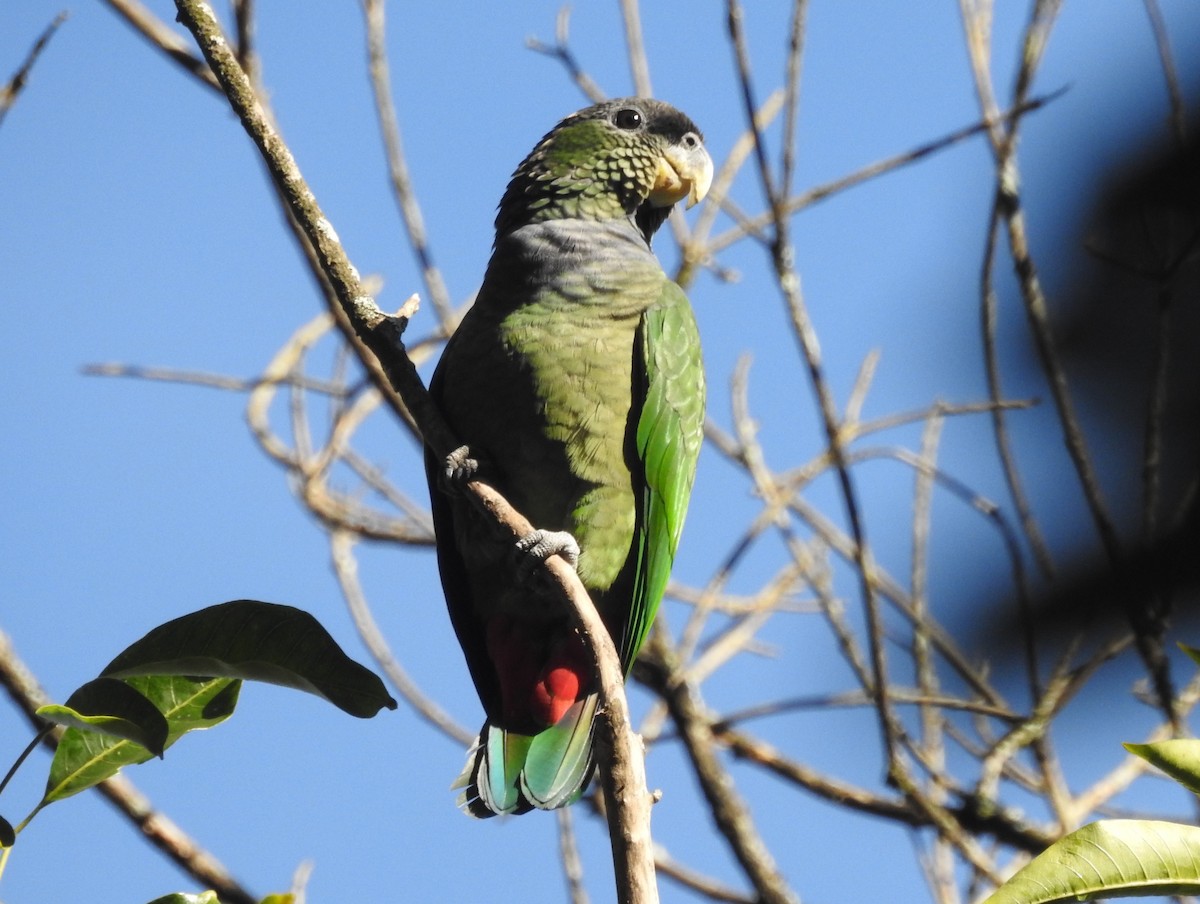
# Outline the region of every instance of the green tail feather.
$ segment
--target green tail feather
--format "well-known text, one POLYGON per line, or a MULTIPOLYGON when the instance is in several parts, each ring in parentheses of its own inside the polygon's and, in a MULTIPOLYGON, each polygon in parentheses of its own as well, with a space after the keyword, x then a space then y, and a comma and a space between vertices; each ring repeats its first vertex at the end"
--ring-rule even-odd
POLYGON ((575 703, 554 726, 546 729, 533 738, 520 773, 520 790, 534 807, 541 809, 552 809, 567 805, 578 799, 591 773, 593 765, 592 749, 593 725, 599 695, 591 694, 575 703))
POLYGON ((532 736, 511 732, 487 723, 478 742, 469 752, 467 765, 452 787, 461 790, 456 802, 470 815, 483 818, 499 814, 519 814, 534 809, 553 809, 568 805, 579 798, 591 775, 594 764, 592 753, 593 724, 599 696, 592 694, 576 702, 556 724, 532 736))

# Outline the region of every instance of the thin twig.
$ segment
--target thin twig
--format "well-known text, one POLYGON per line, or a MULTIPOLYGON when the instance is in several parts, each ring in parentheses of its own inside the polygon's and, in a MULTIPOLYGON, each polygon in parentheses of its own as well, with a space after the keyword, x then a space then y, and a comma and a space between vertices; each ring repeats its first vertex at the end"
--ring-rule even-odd
POLYGON ((1170 370, 1170 348, 1172 313, 1172 293, 1170 287, 1164 284, 1158 288, 1155 315, 1155 329, 1151 386, 1147 407, 1144 429, 1142 473, 1143 494, 1142 503, 1142 545, 1148 549, 1152 548, 1157 539, 1163 440, 1170 370))
POLYGON ((923 847, 925 835, 915 832, 910 835, 922 873, 928 886, 934 897, 935 904, 958 904, 961 900, 956 883, 955 868, 952 846, 943 838, 935 835, 929 842, 928 848, 923 847))
MULTIPOLYGON (((992 687, 985 674, 969 662, 951 637, 935 622, 924 619, 913 608, 909 595, 888 573, 883 567, 877 564, 872 577, 881 594, 909 619, 927 633, 933 645, 963 679, 984 699, 995 706, 1002 706, 1002 696, 992 687)), ((821 512, 798 495, 799 488, 813 477, 776 479, 767 482, 785 486, 788 490, 787 505, 822 541, 848 562, 855 561, 854 542, 821 512)), ((754 476, 756 467, 752 450, 756 444, 747 445, 750 432, 739 427, 739 438, 735 440, 723 434, 711 421, 706 426, 706 437, 714 448, 754 476)), ((862 433, 928 417, 933 410, 941 415, 971 413, 988 410, 988 404, 953 406, 939 404, 935 408, 860 424, 858 430, 862 433)), ((775 514, 769 507, 758 516, 751 530, 759 529, 775 521, 775 514)), ((735 373, 733 398, 738 407, 743 390, 738 389, 738 369, 735 373)), ((753 477, 765 499, 771 498, 773 491, 763 492, 761 478, 753 477)), ((734 419, 739 424, 749 419, 746 415, 734 419)), ((968 490, 965 499, 972 500, 975 495, 968 490)), ((807 469, 815 476, 817 468, 807 469)))
MULTIPOLYGON (((1160 613, 1137 593, 1126 572, 1122 543, 1104 497, 1069 388, 1066 372, 1050 323, 1048 305, 1031 251, 1020 193, 1016 152, 1019 117, 1005 124, 997 122, 989 131, 996 172, 996 205, 1006 227, 1008 243, 1038 358, 1051 392, 1066 449, 1076 471, 1087 507, 1111 568, 1142 659, 1154 685, 1161 711, 1179 728, 1169 663, 1163 648, 1164 627, 1160 613)), ((990 15, 985 18, 969 7, 969 0, 959 0, 980 106, 986 117, 995 121, 998 108, 989 68, 990 15)), ((1026 25, 1016 83, 1015 101, 1019 106, 1030 87, 1061 5, 1061 0, 1037 0, 1026 25)))
MULTIPOLYGON (((896 747, 896 726, 888 697, 881 617, 872 579, 873 559, 867 543, 857 495, 846 459, 835 401, 824 376, 820 347, 801 292, 799 277, 794 268, 794 252, 789 239, 789 219, 783 194, 779 192, 766 155, 765 140, 756 128, 755 143, 760 178, 771 207, 774 232, 771 253, 778 284, 785 301, 808 374, 810 385, 817 399, 823 426, 854 542, 854 560, 866 613, 874 689, 877 695, 879 722, 888 774, 900 768, 896 747)), ((747 121, 753 123, 757 106, 754 100, 748 50, 742 26, 742 9, 739 0, 727 0, 727 25, 737 67, 747 121)), ((798 66, 791 70, 798 74, 798 66)))
POLYGON ((849 415, 852 411, 852 404, 847 405, 848 418, 843 428, 847 435, 847 442, 854 441, 866 436, 906 425, 925 421, 932 416, 944 418, 985 413, 998 409, 1011 410, 1024 410, 1037 405, 1036 399, 1010 399, 1009 400, 955 403, 938 401, 919 409, 903 411, 877 417, 866 421, 850 420, 849 415))
POLYGON ((260 66, 255 44, 256 25, 255 20, 255 0, 232 0, 238 61, 256 88, 260 82, 260 66))
MULTIPOLYGON (((909 802, 881 796, 819 772, 784 756, 770 744, 743 733, 714 726, 714 737, 737 756, 754 763, 826 801, 845 808, 916 827, 927 827, 933 824, 929 817, 909 802)), ((1048 846, 1057 837, 1045 830, 1015 818, 1012 812, 1007 811, 982 814, 971 800, 948 808, 956 822, 977 834, 990 835, 1012 847, 1036 853, 1048 846)))
POLYGON ((589 899, 583 881, 583 869, 573 825, 571 808, 561 808, 555 812, 559 838, 559 850, 569 895, 570 904, 589 904, 589 899))
POLYGON ((211 373, 111 363, 88 365, 81 369, 85 375, 143 379, 249 393, 246 415, 252 434, 266 455, 288 470, 298 481, 298 493, 316 516, 330 529, 347 528, 367 538, 430 546, 434 541, 430 514, 387 480, 379 469, 362 458, 349 445, 351 432, 380 405, 380 396, 369 386, 360 385, 352 387, 310 376, 298 370, 298 358, 304 349, 328 332, 333 322, 325 313, 300 328, 279 351, 263 375, 251 379, 211 373), (331 434, 324 446, 314 453, 291 447, 273 431, 270 409, 279 385, 325 396, 334 403, 331 434), (341 461, 371 490, 397 510, 402 517, 397 518, 330 488, 328 480, 332 466, 341 461))
POLYGON ((848 462, 857 463, 877 458, 887 458, 897 460, 929 475, 936 482, 984 516, 996 529, 1000 535, 1009 559, 1020 614, 1024 628, 1026 670, 1031 694, 1036 700, 1041 694, 1041 685, 1035 640, 1033 610, 1016 533, 996 503, 974 492, 966 484, 935 466, 931 466, 906 449, 894 448, 866 448, 856 450, 848 456, 848 462))
MULTIPOLYGON (((1012 447, 1005 410, 996 403, 991 410, 993 430, 1002 471, 1016 510, 1018 519, 1039 568, 1045 577, 1053 577, 1055 571, 1052 558, 1028 499, 1012 447)), ((993 202, 980 277, 981 299, 980 311, 985 371, 989 395, 994 404, 1003 397, 997 342, 998 301, 994 285, 994 271, 1001 212, 997 197, 993 202)))
POLYGON ((146 40, 206 87, 220 92, 220 87, 216 78, 204 60, 192 53, 184 39, 150 11, 138 0, 102 0, 146 40))
POLYGON ((404 150, 392 92, 387 51, 384 0, 362 0, 366 23, 369 73, 389 171, 393 195, 405 227, 409 243, 420 267, 425 288, 446 334, 452 333, 455 319, 449 293, 440 270, 434 262, 420 206, 413 187, 404 150))
MULTIPOLYGON (((412 420, 400 398, 382 371, 378 360, 368 353, 339 303, 335 288, 330 284, 317 251, 297 222, 290 198, 285 195, 285 187, 272 177, 269 182, 276 196, 290 231, 327 306, 342 336, 355 350, 369 377, 398 418, 412 429, 412 420)), ((157 49, 182 66, 204 84, 220 93, 222 89, 210 67, 187 48, 183 40, 168 25, 157 18, 136 0, 103 0, 124 18, 157 49)), ((271 110, 261 98, 256 99, 260 115, 268 121, 273 121, 271 110)))
MULTIPOLYGON (((1147 760, 1133 754, 1127 754, 1119 765, 1074 797, 1072 818, 1077 822, 1081 822, 1090 814, 1102 807, 1113 798, 1127 789, 1130 784, 1150 768, 1147 760)), ((1179 709, 1182 714, 1190 711, 1200 699, 1200 673, 1197 673, 1179 693, 1179 709)), ((1173 735, 1173 727, 1165 723, 1152 730, 1144 739, 1142 743, 1151 743, 1168 739, 1173 735)))
POLYGON ((283 380, 279 380, 266 376, 246 378, 201 371, 184 370, 173 368, 124 364, 115 362, 83 365, 79 370, 83 375, 90 376, 123 378, 197 386, 240 393, 250 393, 266 384, 283 382, 289 385, 294 383, 303 386, 307 391, 325 395, 334 395, 342 391, 335 384, 302 374, 294 374, 283 380))
POLYGON ((689 890, 697 893, 707 900, 732 904, 758 904, 758 899, 728 888, 715 880, 678 862, 660 845, 656 845, 656 864, 659 873, 673 880, 689 890))
POLYGON ((737 792, 727 771, 720 763, 715 753, 711 723, 704 713, 703 704, 694 685, 684 678, 662 632, 654 629, 647 644, 647 655, 640 658, 644 665, 642 674, 648 677, 653 688, 665 701, 678 730, 716 826, 728 842, 733 853, 763 904, 799 904, 799 899, 788 885, 755 827, 746 805, 737 792))
POLYGON ((1153 33, 1159 55, 1170 103, 1170 122, 1175 140, 1180 147, 1186 143, 1186 107, 1165 22, 1158 0, 1143 0, 1153 33))
POLYGON ((779 603, 797 580, 798 574, 794 565, 789 564, 765 585, 759 596, 756 608, 733 619, 730 624, 714 637, 708 640, 700 654, 689 664, 685 672, 689 680, 701 685, 724 664, 738 654, 752 649, 752 643, 756 635, 779 609, 779 603))
MULTIPOLYGON (((931 642, 961 678, 986 701, 998 707, 1005 707, 1003 696, 990 682, 985 672, 969 661, 952 637, 937 623, 931 620, 922 620, 912 607, 910 595, 878 564, 871 577, 882 596, 914 624, 920 623, 927 632, 931 642)), ((834 551, 847 562, 855 562, 854 542, 816 508, 797 495, 789 499, 789 508, 834 551)))
POLYGON ((789 33, 789 44, 785 67, 784 86, 785 97, 784 106, 785 113, 783 126, 784 142, 781 158, 780 192, 783 198, 791 195, 796 159, 796 145, 798 130, 800 81, 805 40, 808 0, 794 0, 789 33))
POLYGON ((526 45, 530 50, 556 59, 565 67, 570 78, 590 102, 597 103, 604 101, 608 95, 581 66, 570 48, 569 37, 570 7, 565 4, 559 11, 556 18, 555 45, 548 45, 533 36, 526 40, 526 45))
POLYGON ((813 561, 818 558, 811 553, 809 544, 802 543, 792 530, 786 529, 783 533, 789 549, 803 576, 816 595, 821 613, 834 635, 839 653, 850 668, 861 689, 861 693, 869 699, 873 707, 877 707, 874 683, 866 657, 863 653, 856 634, 846 618, 844 603, 834 593, 831 570, 822 556, 818 565, 813 561))
MULTIPOLYGON (((347 528, 365 537, 411 544, 431 544, 433 537, 428 511, 417 506, 349 448, 350 437, 359 424, 378 407, 380 396, 369 386, 355 389, 333 386, 327 395, 338 401, 328 438, 319 453, 302 448, 310 443, 300 435, 302 426, 293 410, 293 446, 275 433, 270 412, 280 386, 312 388, 315 384, 304 376, 300 366, 309 349, 328 334, 333 321, 328 314, 320 314, 296 330, 268 364, 261 378, 255 381, 246 406, 246 421, 263 451, 296 477, 298 493, 316 516, 330 529, 347 528), (330 488, 327 481, 331 467, 342 460, 368 485, 402 514, 399 520, 330 488)), ((414 347, 410 357, 419 361, 428 354, 429 343, 414 347)))
MULTIPOLYGON (((673 579, 668 584, 665 597, 692 606, 706 606, 717 612, 736 617, 756 611, 760 606, 758 594, 751 595, 721 592, 714 595, 709 587, 701 588, 687 585, 673 579)), ((813 613, 814 607, 809 601, 790 596, 779 601, 778 607, 779 611, 793 613, 813 613)))
MULTIPOLYGON (((933 140, 910 150, 863 167, 847 175, 807 190, 786 200, 783 206, 786 213, 793 215, 832 196, 903 167, 920 161, 967 139, 986 132, 996 124, 1037 109, 1060 96, 1066 89, 1061 89, 1048 95, 1033 99, 1024 104, 994 118, 987 118, 933 140)), ((759 236, 772 223, 773 213, 769 210, 740 222, 737 226, 715 236, 707 245, 709 253, 716 253, 732 245, 748 235, 759 236)))
POLYGON ((6 84, 0 87, 0 124, 2 124, 7 113, 25 87, 32 68, 50 40, 64 21, 68 18, 69 14, 65 9, 55 17, 37 39, 23 62, 6 84))
MULTIPOLYGON (((939 684, 928 635, 920 626, 925 621, 928 612, 927 575, 931 513, 938 444, 944 419, 935 415, 930 417, 923 432, 914 489, 911 570, 911 592, 914 611, 920 618, 912 632, 911 650, 919 690, 923 696, 931 697, 938 693, 939 684)), ((943 737, 944 718, 941 707, 922 705, 919 710, 921 723, 921 742, 926 759, 940 772, 945 766, 945 749, 943 737)), ((934 865, 937 886, 946 885, 943 859, 935 858, 934 865)), ((944 803, 943 791, 934 785, 929 791, 939 803, 944 803)))
POLYGON ((754 124, 742 133, 733 144, 726 158, 716 170, 709 192, 699 211, 687 241, 681 248, 681 259, 673 279, 685 288, 690 284, 697 268, 707 260, 711 261, 712 251, 708 239, 718 216, 725 209, 736 220, 740 214, 729 201, 728 196, 736 176, 755 147, 755 129, 765 130, 781 110, 785 97, 785 91, 777 90, 769 95, 755 115, 754 124))
MULTIPOLYGON (((725 713, 713 722, 714 728, 727 728, 755 719, 796 711, 867 707, 874 705, 872 697, 867 691, 859 689, 847 691, 798 697, 761 703, 725 713)), ((910 705, 918 707, 962 711, 1012 723, 1020 721, 1020 717, 1008 710, 986 704, 976 700, 957 697, 938 692, 927 692, 919 688, 909 688, 893 685, 893 699, 899 705, 910 705)))
POLYGON ((627 56, 631 69, 631 75, 636 95, 644 97, 652 97, 653 93, 649 71, 649 66, 642 31, 638 0, 619 0, 627 49, 627 56))
POLYGON ((329 539, 333 567, 355 627, 367 648, 400 695, 412 705, 417 714, 436 729, 464 746, 474 742, 474 734, 456 723, 442 708, 419 688, 393 654, 369 607, 359 582, 353 548, 357 536, 349 531, 340 529, 329 532, 329 539))

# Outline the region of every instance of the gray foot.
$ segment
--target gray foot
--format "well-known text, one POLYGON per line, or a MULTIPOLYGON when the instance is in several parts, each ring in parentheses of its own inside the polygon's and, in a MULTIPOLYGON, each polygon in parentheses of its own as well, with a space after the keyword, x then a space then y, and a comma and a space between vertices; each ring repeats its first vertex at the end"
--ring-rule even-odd
POLYGON ((450 489, 458 489, 475 477, 479 470, 479 460, 470 457, 470 447, 463 445, 448 454, 444 462, 442 475, 445 486, 450 489))
POLYGON ((528 576, 549 557, 557 554, 565 558, 572 568, 577 568, 580 549, 576 540, 568 531, 558 531, 536 530, 521 538, 516 544, 518 551, 522 554, 519 566, 522 576, 528 576))

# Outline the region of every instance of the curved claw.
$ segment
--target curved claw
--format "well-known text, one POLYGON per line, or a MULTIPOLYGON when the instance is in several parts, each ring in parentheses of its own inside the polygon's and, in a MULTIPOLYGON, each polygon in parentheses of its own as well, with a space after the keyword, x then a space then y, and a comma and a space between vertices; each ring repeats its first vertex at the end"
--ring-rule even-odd
POLYGON ((457 448, 447 455, 443 467, 442 475, 445 486, 449 488, 455 488, 460 487, 473 478, 478 472, 480 467, 478 459, 470 457, 470 450, 468 446, 464 445, 457 448))
POLYGON ((519 564, 519 570, 523 576, 528 576, 539 565, 552 555, 561 555, 573 568, 577 567, 580 551, 578 543, 570 533, 565 531, 549 531, 538 529, 518 540, 516 546, 522 557, 519 564))

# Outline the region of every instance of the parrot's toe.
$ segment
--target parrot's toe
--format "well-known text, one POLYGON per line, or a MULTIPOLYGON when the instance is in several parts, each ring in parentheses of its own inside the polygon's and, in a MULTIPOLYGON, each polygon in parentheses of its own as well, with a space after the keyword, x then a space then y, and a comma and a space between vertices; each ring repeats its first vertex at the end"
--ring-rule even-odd
POLYGON ((561 555, 574 569, 577 565, 580 553, 579 545, 572 535, 565 531, 550 531, 538 529, 518 540, 516 546, 522 556, 518 567, 523 577, 527 577, 551 555, 561 555))
POLYGON ((476 476, 480 468, 479 461, 471 456, 469 447, 464 445, 457 448, 447 455, 444 464, 442 473, 444 488, 453 490, 458 488, 476 476))

